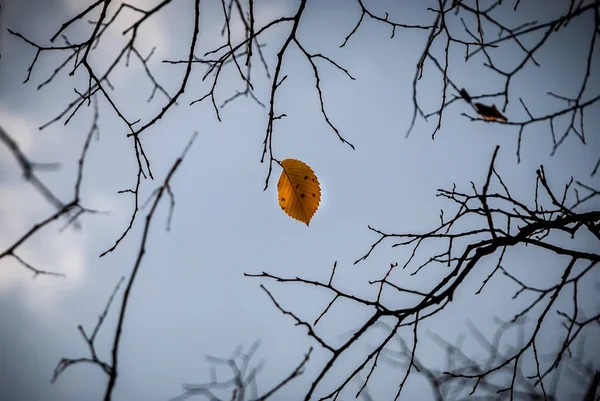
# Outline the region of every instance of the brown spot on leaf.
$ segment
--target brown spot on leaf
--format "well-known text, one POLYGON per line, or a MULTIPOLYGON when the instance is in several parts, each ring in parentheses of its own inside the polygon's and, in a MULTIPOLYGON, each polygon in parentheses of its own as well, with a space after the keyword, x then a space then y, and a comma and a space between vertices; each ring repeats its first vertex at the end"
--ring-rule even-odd
POLYGON ((282 197, 281 200, 283 203, 285 200, 285 198, 282 197))
POLYGON ((304 176, 304 180, 308 179, 308 176, 304 176))
POLYGON ((304 198, 305 196, 305 195, 303 192, 301 195, 301 198, 304 198))

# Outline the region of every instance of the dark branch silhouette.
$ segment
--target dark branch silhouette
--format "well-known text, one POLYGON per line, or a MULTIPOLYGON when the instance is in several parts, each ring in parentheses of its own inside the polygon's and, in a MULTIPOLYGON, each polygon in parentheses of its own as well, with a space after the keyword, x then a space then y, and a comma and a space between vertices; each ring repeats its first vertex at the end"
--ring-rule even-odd
MULTIPOLYGON (((584 333, 593 332, 600 322, 600 311, 585 318, 578 316, 579 298, 577 288, 583 281, 597 279, 597 266, 600 262, 600 253, 578 250, 575 235, 591 234, 600 240, 600 211, 578 211, 588 206, 599 193, 589 187, 569 182, 562 197, 557 196, 549 184, 543 166, 537 172, 536 190, 533 206, 512 196, 495 167, 498 146, 492 157, 484 184, 480 190, 472 183, 472 192, 440 189, 438 195, 456 204, 457 210, 451 218, 445 220, 443 211, 439 227, 422 234, 415 233, 397 234, 369 228, 380 237, 356 263, 366 260, 382 243, 393 241, 393 247, 406 247, 413 248, 404 265, 392 264, 384 277, 369 283, 379 287, 377 296, 364 298, 339 289, 332 281, 324 282, 297 277, 283 277, 264 272, 247 276, 267 279, 282 283, 300 283, 332 294, 333 300, 317 318, 314 324, 301 320, 291 311, 287 310, 265 289, 277 309, 294 319, 296 326, 306 327, 309 337, 314 338, 321 347, 329 352, 330 357, 302 399, 311 400, 318 386, 344 355, 373 327, 380 325, 384 319, 393 318, 394 324, 390 324, 385 337, 355 368, 342 383, 320 399, 335 398, 370 365, 362 390, 374 373, 381 354, 399 334, 402 328, 408 328, 413 341, 405 374, 400 381, 395 400, 400 397, 403 386, 413 370, 418 353, 418 325, 434 318, 448 306, 473 272, 495 255, 498 259, 493 270, 481 284, 479 294, 496 273, 500 272, 511 279, 517 287, 513 299, 526 292, 534 293, 538 297, 512 318, 513 323, 526 318, 534 320, 533 332, 522 347, 492 363, 485 369, 475 372, 447 372, 451 375, 472 381, 472 395, 486 377, 513 365, 514 370, 510 386, 501 390, 510 392, 512 398, 519 364, 534 353, 538 373, 530 379, 534 386, 542 385, 545 378, 556 369, 584 333), (561 278, 554 286, 543 288, 521 281, 502 262, 505 254, 520 246, 527 246, 568 259, 561 278), (325 341, 318 332, 316 326, 337 299, 343 299, 371 310, 370 317, 340 346, 336 347, 325 341), (390 272, 400 268, 412 271, 411 275, 423 274, 424 269, 436 264, 448 267, 448 273, 427 291, 419 291, 404 287, 390 280, 390 272), (554 349, 550 363, 542 364, 537 358, 536 341, 551 312, 560 315, 564 320, 565 331, 559 346, 554 349), (415 257, 426 243, 441 244, 444 251, 419 264, 415 257), (570 290, 572 294, 573 313, 564 312, 564 306, 554 306, 560 294, 568 294, 570 290), (561 233, 567 234, 574 246, 555 244, 561 233), (464 229, 464 221, 479 221, 478 229, 464 229), (573 185, 592 193, 582 199, 573 185), (400 304, 383 300, 382 292, 396 294, 385 299, 394 299, 400 304), (543 308, 536 318, 531 317, 539 307, 543 308), (411 306, 398 306, 406 304, 407 296, 411 306)), ((336 268, 334 264, 332 278, 336 268)))
POLYGON ((183 401, 195 396, 203 396, 210 400, 263 401, 269 399, 290 382, 304 373, 305 367, 312 352, 311 347, 301 361, 291 373, 282 379, 273 387, 259 396, 257 378, 264 365, 262 361, 251 367, 251 361, 260 344, 256 341, 245 354, 240 347, 230 357, 225 359, 207 355, 206 360, 213 365, 211 369, 211 381, 204 384, 183 384, 183 393, 171 399, 170 401, 183 401), (229 368, 232 376, 224 380, 218 380, 217 370, 218 366, 225 366, 229 368), (219 394, 224 394, 226 398, 220 398, 219 394))
POLYGON ((118 377, 119 347, 127 310, 132 289, 143 259, 146 249, 146 244, 154 214, 166 191, 172 199, 173 195, 170 188, 172 178, 183 161, 197 134, 194 134, 181 155, 172 166, 167 175, 163 183, 152 195, 152 204, 147 215, 136 260, 130 276, 127 281, 119 310, 119 313, 113 341, 110 362, 106 362, 98 357, 95 348, 94 340, 107 314, 113 299, 123 280, 120 281, 111 296, 91 336, 89 337, 81 325, 78 328, 84 338, 90 349, 91 357, 87 358, 69 359, 64 358, 60 360, 55 370, 52 381, 55 381, 62 372, 67 368, 75 364, 82 362, 86 362, 95 364, 101 367, 108 377, 108 381, 104 398, 105 401, 110 401, 112 398, 112 393, 118 377))

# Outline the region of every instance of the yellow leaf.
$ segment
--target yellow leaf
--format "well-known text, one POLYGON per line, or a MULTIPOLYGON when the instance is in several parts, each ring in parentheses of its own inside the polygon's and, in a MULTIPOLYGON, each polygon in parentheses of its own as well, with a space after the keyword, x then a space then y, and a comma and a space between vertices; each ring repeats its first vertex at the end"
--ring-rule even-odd
POLYGON ((285 159, 280 163, 283 169, 278 184, 278 197, 279 203, 283 211, 291 217, 307 224, 307 226, 319 207, 321 194, 319 181, 311 168, 301 161, 293 159, 285 159))

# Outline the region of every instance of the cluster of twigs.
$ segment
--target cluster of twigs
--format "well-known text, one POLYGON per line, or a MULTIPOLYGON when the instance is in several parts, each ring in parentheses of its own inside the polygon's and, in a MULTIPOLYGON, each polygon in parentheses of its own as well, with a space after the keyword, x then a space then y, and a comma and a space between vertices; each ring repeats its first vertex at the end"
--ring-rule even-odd
POLYGON ((85 213, 96 213, 100 211, 84 207, 81 203, 81 185, 83 177, 85 160, 94 134, 98 134, 98 123, 99 115, 96 102, 94 102, 94 113, 91 127, 87 134, 78 162, 76 179, 74 185, 74 192, 71 199, 67 202, 62 202, 56 194, 49 189, 35 173, 40 170, 56 170, 61 166, 57 163, 37 163, 32 161, 23 153, 18 145, 6 131, 0 125, 0 141, 4 143, 13 154, 23 173, 23 178, 32 184, 36 189, 49 203, 53 205, 56 211, 46 218, 35 224, 6 249, 0 253, 0 260, 11 257, 18 261, 21 265, 33 272, 34 276, 47 275, 62 276, 62 274, 39 269, 24 260, 17 252, 20 247, 40 230, 54 222, 64 217, 66 221, 63 229, 69 226, 79 227, 78 218, 85 213))
POLYGON ((493 339, 489 341, 471 322, 467 326, 472 338, 489 354, 484 360, 474 358, 468 355, 464 348, 464 337, 456 344, 452 344, 437 334, 430 332, 430 336, 446 353, 446 367, 442 369, 428 366, 420 361, 419 357, 412 355, 410 348, 399 335, 396 339, 400 350, 386 350, 382 355, 382 361, 397 368, 407 366, 411 359, 416 373, 425 378, 430 387, 434 400, 441 401, 479 399, 510 400, 546 400, 551 401, 563 399, 559 393, 565 387, 561 380, 567 380, 574 376, 581 385, 569 395, 570 399, 590 401, 598 399, 595 396, 600 378, 600 371, 593 368, 593 360, 584 362, 583 347, 579 347, 571 357, 558 367, 547 386, 536 386, 525 372, 522 365, 515 368, 506 364, 493 375, 483 376, 479 382, 476 395, 470 390, 471 384, 465 376, 485 373, 504 356, 498 347, 502 338, 513 328, 518 328, 522 339, 525 321, 515 323, 502 322, 493 339), (505 391, 512 385, 512 391, 505 391))
POLYGON ((183 384, 183 393, 171 399, 171 401, 183 401, 198 395, 214 401, 228 400, 235 401, 263 401, 270 398, 287 384, 304 373, 305 367, 311 355, 312 347, 308 350, 304 357, 293 371, 269 390, 259 395, 257 383, 257 377, 265 364, 261 361, 255 366, 251 366, 251 361, 261 343, 255 342, 246 353, 242 352, 242 348, 238 347, 229 358, 222 358, 211 356, 206 357, 207 362, 211 363, 211 381, 204 384, 183 384), (217 370, 218 366, 227 366, 231 372, 231 377, 225 380, 218 380, 217 370), (220 398, 217 394, 223 394, 228 398, 220 398))
MULTIPOLYGON (((439 9, 431 9, 437 16, 430 30, 429 39, 419 59, 413 80, 413 116, 407 135, 413 130, 418 115, 425 119, 436 117, 438 122, 432 134, 433 138, 442 126, 443 114, 449 106, 462 98, 461 87, 451 77, 449 56, 454 47, 463 48, 466 62, 481 52, 483 56, 483 65, 498 75, 504 81, 499 91, 477 94, 473 99, 488 100, 498 98, 502 101, 502 111, 506 112, 509 104, 511 83, 517 75, 523 73, 528 65, 539 67, 543 66, 536 59, 536 55, 548 43, 550 38, 559 34, 563 28, 570 24, 581 24, 587 28, 587 57, 583 61, 585 70, 576 94, 565 95, 548 92, 548 96, 564 102, 564 106, 536 116, 521 97, 517 99, 528 117, 522 120, 490 118, 475 106, 476 116, 464 115, 472 121, 492 122, 518 128, 517 151, 517 161, 521 160, 521 143, 525 128, 546 123, 551 135, 554 154, 570 135, 575 135, 584 145, 587 141, 584 126, 584 112, 600 102, 600 93, 590 93, 590 83, 597 74, 592 65, 594 57, 598 54, 597 38, 600 34, 599 0, 565 2, 563 11, 553 19, 542 21, 528 21, 515 27, 496 17, 494 12, 508 5, 498 0, 484 7, 478 0, 474 2, 439 0, 439 9), (425 65, 429 61, 441 74, 442 88, 441 105, 436 111, 425 113, 418 97, 418 87, 425 65), (505 69, 498 66, 499 61, 506 62, 505 54, 495 54, 495 49, 502 48, 514 43, 521 53, 511 57, 512 68, 505 69), (434 44, 442 40, 444 51, 438 56, 432 49, 434 44), (557 132, 555 126, 562 121, 567 122, 564 132, 557 132), (463 29, 458 31, 452 30, 458 20, 463 29), (536 38, 533 45, 524 44, 531 38, 536 38)), ((600 157, 590 175, 595 175, 600 165, 600 157)), ((514 6, 514 13, 518 12, 519 0, 514 6)), ((563 77, 570 80, 578 77, 563 77)))
POLYGON ((176 202, 169 183, 183 161, 196 136, 195 133, 181 155, 173 164, 162 184, 151 195, 147 201, 152 203, 147 214, 135 263, 126 284, 119 311, 117 323, 113 339, 110 362, 107 362, 99 357, 95 347, 96 336, 104 321, 115 296, 125 278, 121 278, 109 299, 90 336, 81 325, 77 327, 89 348, 90 357, 66 358, 61 359, 55 369, 52 379, 53 383, 68 367, 81 363, 89 363, 99 366, 108 377, 107 385, 104 400, 108 401, 112 400, 112 394, 118 375, 118 362, 120 342, 130 296, 146 250, 146 245, 154 215, 165 193, 171 199, 167 228, 176 202))

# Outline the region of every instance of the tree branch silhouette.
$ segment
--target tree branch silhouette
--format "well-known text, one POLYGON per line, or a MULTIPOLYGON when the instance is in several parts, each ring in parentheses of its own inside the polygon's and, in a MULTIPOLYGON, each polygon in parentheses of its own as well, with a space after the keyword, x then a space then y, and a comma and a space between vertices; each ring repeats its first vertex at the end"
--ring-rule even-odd
POLYGON ((421 274, 423 269, 434 264, 446 265, 450 270, 428 291, 419 291, 401 287, 389 279, 391 271, 398 268, 398 264, 392 264, 384 278, 369 283, 380 286, 376 299, 356 296, 338 289, 331 281, 323 282, 297 277, 287 278, 265 272, 246 276, 268 279, 281 283, 299 283, 334 294, 334 301, 341 298, 371 310, 371 314, 341 347, 335 347, 325 342, 316 329, 316 324, 330 308, 330 303, 313 325, 297 318, 293 312, 285 310, 271 294, 267 292, 277 309, 296 320, 296 325, 306 326, 308 334, 332 355, 302 399, 311 400, 317 387, 345 353, 370 329, 380 324, 384 318, 393 318, 386 335, 356 367, 339 386, 320 399, 332 399, 339 395, 348 383, 372 363, 361 389, 365 387, 375 370, 381 354, 403 327, 412 327, 413 344, 405 373, 399 384, 397 399, 413 367, 419 369, 415 363, 418 353, 418 324, 440 314, 454 299, 456 293, 476 269, 481 269, 494 254, 501 253, 494 269, 481 285, 479 294, 487 282, 499 271, 512 279, 519 288, 512 299, 526 292, 538 293, 538 297, 512 318, 513 323, 532 315, 537 305, 544 308, 536 319, 532 334, 522 347, 484 370, 471 373, 447 373, 459 378, 475 380, 471 394, 475 392, 484 378, 513 365, 513 374, 510 386, 500 390, 509 392, 511 400, 514 396, 519 363, 533 352, 539 333, 552 310, 564 318, 566 332, 561 344, 555 349, 552 363, 542 366, 536 358, 538 374, 532 378, 534 386, 542 385, 545 378, 556 369, 570 348, 581 335, 594 329, 600 321, 600 311, 587 319, 579 319, 577 315, 579 298, 576 290, 582 281, 592 279, 600 261, 600 254, 553 243, 562 231, 572 239, 584 231, 598 238, 600 211, 577 212, 583 206, 596 197, 589 197, 582 203, 578 195, 573 202, 568 199, 572 182, 567 185, 563 198, 559 201, 549 184, 543 166, 537 172, 536 188, 540 186, 545 193, 536 191, 533 208, 522 201, 512 197, 495 168, 495 161, 500 147, 496 147, 490 163, 483 188, 479 191, 473 183, 472 193, 438 189, 438 195, 457 204, 458 210, 449 220, 442 217, 439 227, 423 234, 404 234, 386 233, 370 227, 380 237, 356 263, 366 260, 383 242, 398 241, 391 247, 413 247, 403 269, 415 267, 410 276, 421 274), (532 246, 544 252, 568 257, 568 262, 559 281, 550 288, 543 289, 521 282, 502 263, 505 253, 519 246, 532 246), (429 258, 424 264, 416 265, 414 259, 421 247, 430 242, 441 244, 446 251, 429 258), (573 288, 574 315, 558 310, 555 303, 560 294, 567 294, 567 288, 573 288), (395 293, 396 297, 387 297, 400 302, 406 296, 412 306, 402 307, 383 301, 380 292, 395 293), (463 221, 472 221, 479 219, 482 229, 464 230, 463 221), (586 266, 578 273, 574 273, 576 267, 586 266), (496 193, 493 184, 502 190, 496 193))

